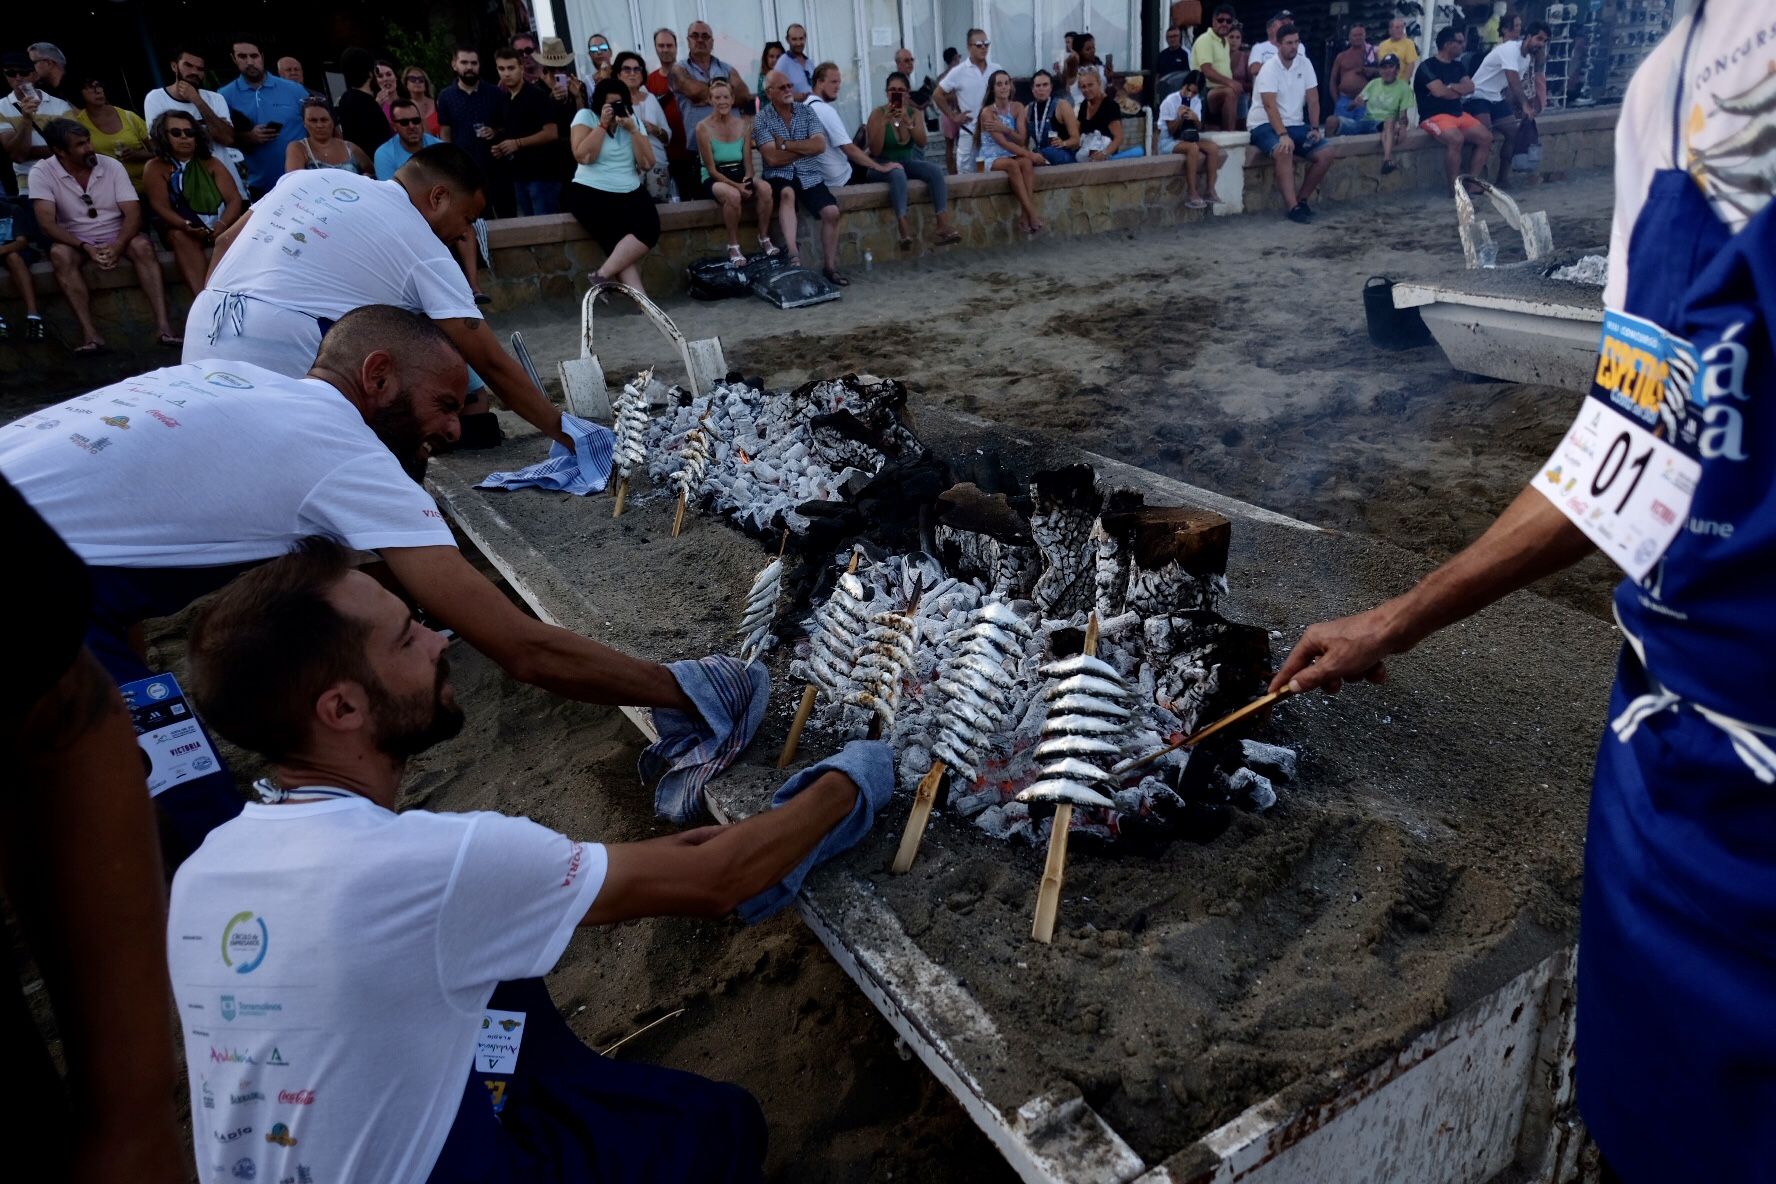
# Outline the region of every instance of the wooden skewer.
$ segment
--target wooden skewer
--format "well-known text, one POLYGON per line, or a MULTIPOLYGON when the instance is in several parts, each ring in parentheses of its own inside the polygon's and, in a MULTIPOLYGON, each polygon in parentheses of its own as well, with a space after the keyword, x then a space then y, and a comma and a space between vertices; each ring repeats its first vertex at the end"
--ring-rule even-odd
MULTIPOLYGON (((816 704, 818 693, 818 686, 811 681, 805 688, 800 705, 790 727, 784 747, 777 762, 777 768, 786 768, 794 760, 802 732, 816 704)), ((861 552, 854 547, 846 572, 853 573, 857 570, 861 552)), ((786 546, 788 534, 786 529, 784 536, 784 546, 786 546)))
POLYGON ((946 763, 941 759, 935 759, 930 770, 919 783, 907 825, 891 869, 894 874, 903 874, 909 871, 916 857, 933 808, 938 787, 947 769, 946 763))
MULTIPOLYGON (((1045 944, 1051 944, 1056 921, 1065 866, 1067 844, 1073 807, 1071 803, 1058 803, 1052 820, 1050 840, 1032 928, 1032 939, 1045 944)), ((1082 651, 1087 656, 1095 656, 1099 634, 1099 620, 1094 610, 1089 618, 1082 651)))
POLYGON ((1171 752, 1193 746, 1227 728, 1297 693, 1288 687, 1269 693, 1234 711, 1205 727, 1181 739, 1119 767, 1115 771, 1121 774, 1131 773, 1148 767, 1171 752))
POLYGON ((688 489, 681 489, 670 537, 677 538, 681 534, 686 511, 688 499, 688 489))
POLYGON ((629 483, 629 479, 625 477, 620 479, 616 492, 612 518, 620 517, 623 512, 629 483))

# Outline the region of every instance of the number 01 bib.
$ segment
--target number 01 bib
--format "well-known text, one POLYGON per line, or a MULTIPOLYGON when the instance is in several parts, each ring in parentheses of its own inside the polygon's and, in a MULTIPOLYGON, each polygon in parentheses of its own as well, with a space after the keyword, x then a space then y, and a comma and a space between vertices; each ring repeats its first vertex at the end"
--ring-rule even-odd
POLYGON ((1594 381, 1579 414, 1533 484, 1635 582, 1643 580, 1685 525, 1702 467, 1695 450, 1695 417, 1690 406, 1692 382, 1699 364, 1692 344, 1641 318, 1614 311, 1606 311, 1594 381))

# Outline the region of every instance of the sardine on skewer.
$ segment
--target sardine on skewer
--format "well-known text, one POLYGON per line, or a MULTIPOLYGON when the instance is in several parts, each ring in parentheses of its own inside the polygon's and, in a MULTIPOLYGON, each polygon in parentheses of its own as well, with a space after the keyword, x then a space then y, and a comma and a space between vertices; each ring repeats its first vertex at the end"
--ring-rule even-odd
POLYGON ((780 595, 784 566, 781 558, 774 558, 755 578, 748 594, 740 628, 743 639, 739 655, 742 661, 749 663, 764 653, 774 639, 770 634, 770 627, 775 615, 775 605, 780 595))
POLYGON ((936 686, 945 697, 945 712, 932 750, 934 757, 970 780, 977 776, 980 754, 993 733, 1000 727, 1012 703, 1011 688, 1014 681, 1007 667, 1015 666, 1025 643, 1032 635, 1031 626, 1001 602, 989 602, 972 613, 960 652, 939 673, 936 686))

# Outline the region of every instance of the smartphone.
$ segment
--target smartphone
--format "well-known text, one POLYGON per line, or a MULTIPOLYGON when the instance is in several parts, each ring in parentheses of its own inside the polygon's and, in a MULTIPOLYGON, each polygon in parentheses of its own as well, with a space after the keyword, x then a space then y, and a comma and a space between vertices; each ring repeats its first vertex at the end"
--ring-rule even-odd
POLYGON ((278 121, 272 121, 265 125, 269 130, 274 135, 281 131, 282 123, 278 121))
POLYGON ((29 99, 38 99, 41 97, 34 85, 29 82, 25 82, 19 88, 18 92, 22 98, 29 99))
POLYGON ((905 103, 905 93, 897 92, 890 97, 890 107, 894 109, 900 109, 904 107, 905 103))
POLYGON ((555 73, 554 78, 555 86, 565 88, 567 84, 567 75, 564 73, 555 73))

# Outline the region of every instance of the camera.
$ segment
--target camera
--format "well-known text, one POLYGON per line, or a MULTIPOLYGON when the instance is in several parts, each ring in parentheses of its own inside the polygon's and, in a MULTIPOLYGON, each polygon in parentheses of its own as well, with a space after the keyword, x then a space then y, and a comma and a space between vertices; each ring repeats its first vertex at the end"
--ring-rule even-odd
POLYGON ((632 113, 632 106, 629 100, 613 98, 609 103, 614 118, 621 119, 629 117, 632 113))

